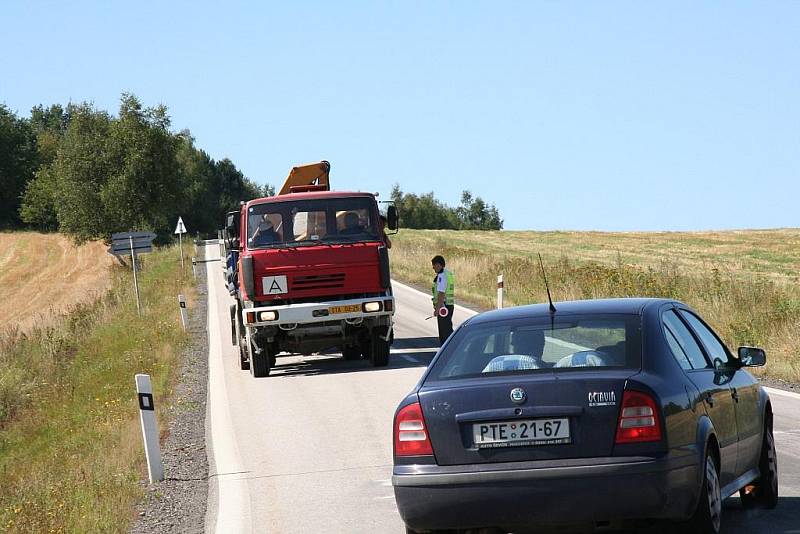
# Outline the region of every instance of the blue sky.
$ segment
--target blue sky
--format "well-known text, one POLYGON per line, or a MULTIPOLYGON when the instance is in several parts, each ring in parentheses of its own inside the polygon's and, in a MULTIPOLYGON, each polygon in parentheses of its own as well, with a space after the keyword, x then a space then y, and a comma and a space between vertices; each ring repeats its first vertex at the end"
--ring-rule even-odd
POLYGON ((797 227, 800 189, 800 2, 273 2, 45 2, 6 0, 0 12, 0 101, 25 116, 33 105, 86 100, 116 113, 121 91, 134 92, 146 105, 167 104, 176 130, 189 128, 200 146, 216 158, 230 157, 252 180, 279 184, 293 164, 329 159, 335 188, 380 191, 385 199, 394 182, 408 192, 431 192, 454 205, 465 188, 498 206, 508 229, 661 230, 797 227))

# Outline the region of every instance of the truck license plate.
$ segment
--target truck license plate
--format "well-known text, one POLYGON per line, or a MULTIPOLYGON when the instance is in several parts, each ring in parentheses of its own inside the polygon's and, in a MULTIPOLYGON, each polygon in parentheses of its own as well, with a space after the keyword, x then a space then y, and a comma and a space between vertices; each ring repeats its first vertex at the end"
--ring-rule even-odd
POLYGON ((508 421, 490 422, 473 424, 473 435, 475 445, 479 448, 485 448, 544 445, 563 444, 571 442, 568 418, 555 418, 553 419, 543 419, 508 421))
POLYGON ((356 305, 337 306, 329 307, 329 313, 334 314, 353 313, 361 311, 361 305, 356 304, 356 305))

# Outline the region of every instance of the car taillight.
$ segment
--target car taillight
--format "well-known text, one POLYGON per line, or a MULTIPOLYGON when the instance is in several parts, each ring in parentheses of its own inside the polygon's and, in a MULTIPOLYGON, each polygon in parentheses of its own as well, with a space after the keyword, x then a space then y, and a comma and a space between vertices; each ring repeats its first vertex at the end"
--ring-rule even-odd
POLYGON ((646 393, 635 391, 624 391, 620 415, 618 421, 616 439, 616 444, 660 441, 662 437, 658 408, 653 398, 646 393))
POLYGON ((402 408, 395 417, 394 428, 394 447, 396 456, 416 456, 433 455, 432 445, 428 436, 422 411, 419 403, 414 403, 402 408))

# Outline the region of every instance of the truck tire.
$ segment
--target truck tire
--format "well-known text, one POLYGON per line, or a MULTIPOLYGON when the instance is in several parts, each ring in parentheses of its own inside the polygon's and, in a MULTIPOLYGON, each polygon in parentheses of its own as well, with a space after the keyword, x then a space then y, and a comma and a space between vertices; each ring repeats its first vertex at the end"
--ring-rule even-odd
POLYGON ((373 333, 371 348, 371 360, 374 367, 384 367, 388 365, 390 350, 389 342, 385 340, 376 332, 373 333))
POLYGON ((230 314, 231 336, 231 341, 234 346, 238 345, 237 332, 236 323, 236 319, 237 313, 236 315, 237 305, 232 303, 230 306, 230 314))
POLYGON ((250 370, 253 377, 258 378, 266 377, 269 375, 273 358, 271 353, 269 344, 266 344, 258 354, 253 349, 253 347, 248 338, 245 342, 248 347, 248 353, 250 357, 250 370))
POLYGON ((250 367, 250 363, 245 345, 246 340, 245 340, 243 324, 242 323, 241 316, 238 312, 239 308, 238 303, 233 305, 235 316, 233 328, 234 330, 233 334, 239 357, 239 365, 241 370, 248 370, 250 367))
POLYGON ((357 345, 344 345, 341 351, 344 359, 349 361, 352 360, 357 360, 361 358, 361 348, 357 345))

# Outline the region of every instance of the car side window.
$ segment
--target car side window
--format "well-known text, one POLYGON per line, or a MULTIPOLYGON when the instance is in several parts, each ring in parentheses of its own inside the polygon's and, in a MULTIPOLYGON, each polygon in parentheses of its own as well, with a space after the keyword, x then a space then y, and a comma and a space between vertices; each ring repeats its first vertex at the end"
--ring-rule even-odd
MULTIPOLYGON (((700 347, 689 329, 677 315, 673 309, 663 314, 663 321, 667 330, 667 334, 671 334, 682 350, 684 354, 691 364, 692 368, 697 369, 708 368, 709 364, 704 355, 700 347)), ((680 364, 680 359, 677 354, 676 356, 680 364)), ((667 335, 668 340, 669 342, 669 335, 667 335)))
POLYGON ((687 355, 681 347, 672 331, 665 324, 665 334, 670 348, 676 360, 683 369, 690 370, 693 368, 687 355))
POLYGON ((728 364, 729 360, 727 351, 714 333, 695 315, 681 309, 680 314, 689 324, 701 340, 708 354, 715 366, 728 364), (721 363, 717 364, 718 360, 721 363))

